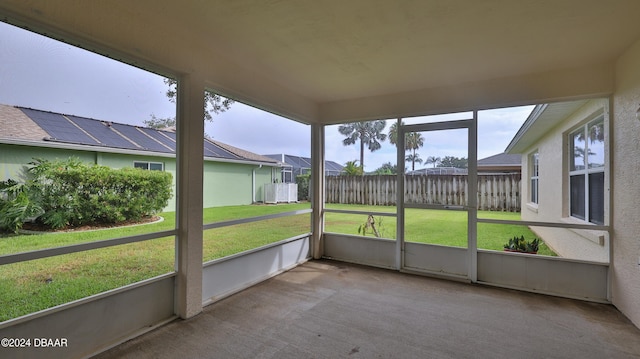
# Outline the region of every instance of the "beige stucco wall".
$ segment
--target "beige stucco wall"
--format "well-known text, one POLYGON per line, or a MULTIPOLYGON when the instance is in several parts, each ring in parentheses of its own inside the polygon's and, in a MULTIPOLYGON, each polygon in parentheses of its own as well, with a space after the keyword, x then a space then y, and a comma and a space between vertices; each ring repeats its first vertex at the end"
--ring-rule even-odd
MULTIPOLYGON (((533 221, 586 224, 582 220, 571 218, 569 214, 568 205, 569 201, 567 141, 568 133, 580 125, 593 119, 607 110, 609 99, 596 99, 588 102, 568 117, 559 122, 556 127, 532 146, 526 149, 522 159, 522 196, 523 200, 521 217, 525 220, 533 221), (529 155, 537 150, 539 154, 539 199, 537 205, 530 202, 530 172, 529 155)), ((567 258, 601 262, 609 262, 609 240, 607 232, 563 229, 542 227, 531 228, 560 256, 567 258)), ((608 176, 605 176, 605 191, 609 193, 608 182, 608 176)), ((608 134, 605 130, 605 142, 609 141, 608 134)), ((608 211, 605 209, 605 224, 607 215, 608 211)), ((605 208, 607 200, 608 194, 605 198, 605 208)))
POLYGON ((612 302, 618 308, 640 328, 640 222, 638 218, 640 211, 640 122, 636 118, 636 111, 640 103, 640 41, 636 41, 618 60, 616 66, 616 82, 613 100, 613 148, 612 152, 613 170, 613 210, 612 214, 613 232, 612 287, 612 302))

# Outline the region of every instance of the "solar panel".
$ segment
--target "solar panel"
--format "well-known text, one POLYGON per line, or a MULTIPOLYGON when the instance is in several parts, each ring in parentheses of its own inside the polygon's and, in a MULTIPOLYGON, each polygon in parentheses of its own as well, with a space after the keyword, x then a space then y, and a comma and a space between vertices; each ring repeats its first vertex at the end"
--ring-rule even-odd
POLYGON ((175 152, 176 146, 176 142, 162 135, 158 130, 147 128, 138 128, 139 130, 152 137, 158 141, 173 149, 173 152, 175 152))
POLYGON ((160 152, 174 152, 174 151, 164 146, 160 143, 153 139, 147 136, 137 128, 133 126, 114 123, 111 125, 119 132, 142 147, 143 150, 146 150, 160 152))
POLYGON ((342 171, 342 166, 332 161, 326 161, 326 166, 328 170, 335 171, 342 171))
POLYGON ((209 157, 213 157, 231 159, 242 159, 239 157, 204 139, 204 155, 209 157))
POLYGON ((57 114, 30 109, 21 108, 22 112, 30 118, 44 130, 48 133, 52 140, 57 141, 93 145, 99 145, 99 143, 93 139, 60 114, 57 114))
POLYGON ((285 156, 285 162, 292 165, 294 168, 298 168, 305 167, 304 163, 300 160, 300 158, 296 156, 286 155, 285 156))
POLYGON ((103 122, 91 119, 73 116, 66 116, 85 131, 95 138, 103 145, 109 147, 136 149, 137 147, 111 128, 111 124, 107 125, 103 122))
MULTIPOLYGON (((278 154, 266 154, 268 155, 264 155, 264 156, 272 159, 278 162, 283 162, 283 160, 282 155, 278 154)), ((285 163, 288 165, 292 165, 291 164, 284 162, 285 163)))
POLYGON ((177 141, 177 137, 175 133, 176 132, 166 131, 158 131, 158 133, 164 136, 165 136, 169 137, 175 144, 177 141))

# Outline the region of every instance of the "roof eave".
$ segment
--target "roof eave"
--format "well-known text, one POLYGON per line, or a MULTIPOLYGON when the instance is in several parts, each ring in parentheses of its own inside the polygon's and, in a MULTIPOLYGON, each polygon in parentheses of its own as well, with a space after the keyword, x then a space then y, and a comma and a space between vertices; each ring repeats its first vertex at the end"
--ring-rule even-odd
MULTIPOLYGON (((66 143, 49 141, 38 141, 18 139, 8 138, 0 138, 0 144, 17 145, 38 147, 47 148, 51 148, 84 151, 110 153, 143 156, 148 156, 170 158, 174 158, 176 157, 174 153, 159 152, 139 150, 122 149, 116 148, 96 146, 83 145, 66 143)), ((214 157, 204 156, 204 161, 245 164, 278 167, 278 163, 271 163, 267 162, 246 160, 226 159, 214 157)))
POLYGON ((527 142, 528 138, 526 135, 528 130, 535 122, 546 109, 549 104, 540 104, 536 105, 530 114, 517 132, 512 139, 509 144, 506 148, 504 152, 508 154, 517 154, 521 152, 527 146, 523 143, 527 142))

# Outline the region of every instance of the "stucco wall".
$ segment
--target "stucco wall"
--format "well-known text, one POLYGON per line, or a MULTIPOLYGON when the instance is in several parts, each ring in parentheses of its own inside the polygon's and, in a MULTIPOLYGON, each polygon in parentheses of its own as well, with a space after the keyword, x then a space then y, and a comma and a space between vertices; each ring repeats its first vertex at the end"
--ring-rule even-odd
MULTIPOLYGON (((554 129, 525 151, 522 160, 522 192, 523 196, 522 215, 523 220, 535 221, 585 224, 583 220, 570 218, 568 207, 569 199, 568 176, 567 139, 568 133, 586 121, 592 120, 608 106, 608 99, 597 99, 588 102, 571 115, 558 123, 554 129), (530 172, 529 155, 537 150, 539 154, 539 199, 537 205, 530 202, 530 172)), ((597 231, 574 230, 542 227, 531 228, 559 255, 566 258, 605 262, 609 260, 609 240, 607 232, 597 231)), ((605 187, 610 182, 605 179, 605 187)), ((608 135, 604 141, 609 141, 608 135)), ((609 192, 607 187, 604 192, 609 192)))
POLYGON ((612 296, 613 303, 640 328, 640 222, 638 218, 640 211, 640 122, 636 118, 636 111, 640 103, 640 41, 638 41, 618 59, 616 66, 616 82, 613 103, 613 135, 614 139, 613 154, 613 211, 612 215, 613 225, 612 296))

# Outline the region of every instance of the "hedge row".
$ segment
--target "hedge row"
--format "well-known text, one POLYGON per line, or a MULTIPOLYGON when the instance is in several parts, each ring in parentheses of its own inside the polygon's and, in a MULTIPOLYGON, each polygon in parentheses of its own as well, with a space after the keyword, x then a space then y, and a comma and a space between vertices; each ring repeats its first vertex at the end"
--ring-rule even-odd
MULTIPOLYGON (((3 222, 16 223, 26 219, 25 216, 33 216, 34 211, 38 213, 36 220, 54 229, 101 223, 117 223, 129 220, 138 220, 161 211, 167 204, 172 195, 172 178, 170 173, 158 171, 149 171, 131 168, 115 169, 103 166, 85 164, 74 158, 63 161, 54 161, 36 160, 28 170, 29 179, 19 190, 5 191, 5 205, 0 204, 0 211, 5 210, 0 216, 15 215, 24 216, 18 221, 14 218, 3 222), (25 195, 17 195, 25 192, 31 208, 24 211, 8 210, 12 201, 19 207, 24 207, 25 195)), ((15 232, 18 228, 4 228, 15 232)))

